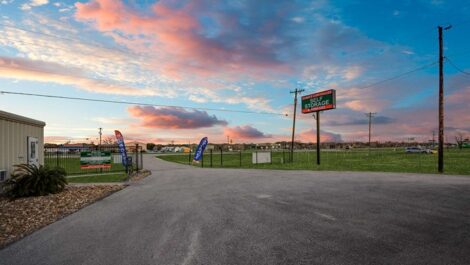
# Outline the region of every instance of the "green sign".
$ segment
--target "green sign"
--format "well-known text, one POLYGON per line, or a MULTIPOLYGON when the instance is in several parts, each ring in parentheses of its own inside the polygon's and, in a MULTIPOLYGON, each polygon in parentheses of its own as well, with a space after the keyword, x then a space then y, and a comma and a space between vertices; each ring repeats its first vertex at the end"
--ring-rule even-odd
POLYGON ((336 91, 332 89, 308 95, 302 97, 301 99, 302 113, 308 113, 326 110, 332 109, 336 109, 336 91))
POLYGON ((107 151, 82 151, 80 155, 80 168, 83 169, 106 168, 111 168, 111 152, 107 151))

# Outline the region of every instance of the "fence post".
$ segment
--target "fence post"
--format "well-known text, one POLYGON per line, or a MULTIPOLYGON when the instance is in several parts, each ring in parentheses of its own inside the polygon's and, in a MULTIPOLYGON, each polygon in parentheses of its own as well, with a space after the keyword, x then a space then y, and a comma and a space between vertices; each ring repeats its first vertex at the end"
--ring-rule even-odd
POLYGON ((56 166, 59 167, 59 150, 57 147, 56 156, 56 166))
POLYGON ((222 147, 220 147, 220 162, 222 168, 223 166, 223 154, 222 147))
POLYGON ((203 169, 204 165, 204 155, 202 151, 201 153, 201 166, 203 169))
POLYGON ((283 147, 282 151, 283 149, 283 165, 285 162, 285 150, 283 147))
POLYGON ((140 151, 140 156, 141 160, 140 161, 140 166, 142 170, 143 168, 143 152, 142 147, 140 151))
POLYGON ((212 169, 213 165, 213 156, 212 155, 213 151, 214 150, 210 149, 210 166, 212 169))
POLYGON ((270 161, 272 165, 272 149, 270 152, 270 161))
POLYGON ((188 159, 188 164, 191 165, 191 147, 190 147, 188 159))
POLYGON ((242 165, 242 152, 240 149, 239 154, 239 162, 241 168, 242 165))
POLYGON ((258 164, 258 152, 256 149, 255 153, 255 157, 256 165, 258 164))
POLYGON ((139 164, 138 157, 139 159, 138 154, 138 149, 139 145, 137 143, 135 146, 136 157, 135 155, 136 159, 136 171, 139 171, 139 164))

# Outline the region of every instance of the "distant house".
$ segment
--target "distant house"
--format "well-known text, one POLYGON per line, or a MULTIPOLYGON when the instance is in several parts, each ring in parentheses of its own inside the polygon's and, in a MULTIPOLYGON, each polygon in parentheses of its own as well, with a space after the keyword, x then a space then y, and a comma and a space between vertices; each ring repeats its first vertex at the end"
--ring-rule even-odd
POLYGON ((14 164, 33 164, 37 165, 44 164, 44 131, 45 123, 37 120, 2 111, 0 111, 0 181, 4 180, 12 173, 14 164))
POLYGON ((134 151, 136 147, 136 145, 138 145, 140 150, 145 151, 147 151, 147 144, 142 142, 134 141, 130 142, 126 142, 125 145, 126 143, 126 148, 131 151, 134 151))
POLYGON ((78 144, 67 144, 59 145, 59 151, 69 153, 80 153, 81 151, 85 151, 90 149, 94 147, 94 145, 81 143, 76 143, 78 144))

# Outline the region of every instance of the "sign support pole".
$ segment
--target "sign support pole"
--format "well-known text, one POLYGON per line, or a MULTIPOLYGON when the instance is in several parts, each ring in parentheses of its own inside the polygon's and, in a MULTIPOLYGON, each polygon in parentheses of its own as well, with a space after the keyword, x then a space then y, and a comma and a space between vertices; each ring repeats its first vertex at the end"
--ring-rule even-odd
POLYGON ((316 114, 316 121, 317 139, 317 165, 320 165, 320 111, 317 111, 316 114))
POLYGON ((320 135, 321 131, 320 126, 320 112, 325 110, 336 109, 336 92, 333 88, 329 90, 323 91, 312 94, 307 95, 302 97, 302 113, 306 114, 309 113, 315 113, 313 115, 316 120, 316 127, 317 135, 316 143, 317 161, 317 165, 320 165, 320 150, 321 142, 320 135))

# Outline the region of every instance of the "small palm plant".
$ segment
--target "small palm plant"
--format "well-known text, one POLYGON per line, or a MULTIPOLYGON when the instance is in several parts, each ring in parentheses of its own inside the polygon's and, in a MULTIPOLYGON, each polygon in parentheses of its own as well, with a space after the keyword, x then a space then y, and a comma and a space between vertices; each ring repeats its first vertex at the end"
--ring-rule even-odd
POLYGON ((11 178, 7 179, 4 184, 4 190, 6 195, 12 198, 34 196, 41 196, 62 191, 65 187, 67 183, 66 176, 66 171, 61 167, 52 168, 40 165, 39 168, 35 165, 20 164, 22 165, 16 165, 14 171, 11 175, 11 178))

